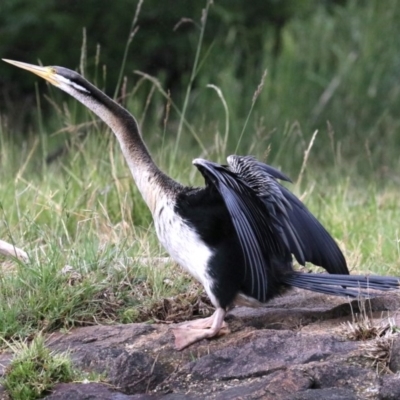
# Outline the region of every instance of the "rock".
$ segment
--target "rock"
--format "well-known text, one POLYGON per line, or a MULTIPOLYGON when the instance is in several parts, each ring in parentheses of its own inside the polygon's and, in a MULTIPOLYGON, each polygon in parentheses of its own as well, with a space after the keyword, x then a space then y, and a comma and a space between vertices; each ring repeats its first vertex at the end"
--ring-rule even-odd
MULTIPOLYGON (((157 344, 167 341, 165 335, 159 338, 158 330, 150 325, 142 324, 130 324, 126 325, 91 327, 78 329, 67 336, 63 335, 54 335, 49 345, 55 349, 63 351, 69 347, 75 365, 83 370, 94 371, 101 374, 106 373, 109 382, 126 394, 132 394, 144 392, 154 389, 156 385, 164 380, 172 369, 168 369, 167 365, 156 361, 157 353, 151 352, 152 344, 158 337, 157 344), (135 343, 135 348, 129 345, 135 343), (147 344, 142 343, 143 339, 147 344)), ((160 330, 165 332, 167 327, 159 326, 160 330)), ((173 337, 169 336, 170 342, 173 337)))
POLYGON ((343 341, 329 335, 320 335, 316 337, 309 335, 304 335, 300 332, 284 331, 267 330, 255 331, 241 338, 236 338, 235 343, 213 352, 187 364, 180 369, 178 375, 190 375, 192 380, 212 380, 217 379, 221 380, 240 379, 258 376, 266 375, 277 370, 286 370, 296 365, 301 365, 316 361, 321 361, 331 358, 337 358, 357 349, 357 343, 343 341))
POLYGON ((370 398, 373 394, 376 397, 380 383, 379 377, 372 368, 366 368, 356 363, 350 357, 340 361, 334 360, 319 363, 315 362, 303 367, 303 369, 313 381, 313 389, 330 389, 335 388, 356 393, 364 399, 370 398))
POLYGON ((361 400, 362 398, 355 395, 352 391, 345 389, 338 389, 328 388, 326 389, 315 389, 307 390, 303 392, 297 393, 287 398, 287 400, 361 400))
MULTIPOLYGON (((64 383, 56 386, 51 394, 46 397, 47 400, 154 400, 161 399, 160 395, 146 394, 127 395, 119 392, 107 385, 98 383, 83 384, 75 383, 68 384, 64 383)), ((162 397, 163 400, 182 400, 186 399, 190 400, 192 398, 184 395, 167 395, 162 397)))
POLYGON ((133 396, 126 395, 111 389, 109 386, 102 384, 97 383, 81 384, 77 383, 67 384, 63 383, 56 386, 51 394, 46 397, 46 399, 51 400, 131 400, 133 396))
MULTIPOLYGON (((53 333, 46 342, 50 348, 57 351, 69 350, 75 366, 87 371, 96 371, 105 375, 109 384, 97 383, 84 384, 74 383, 57 385, 47 399, 154 400, 205 399, 215 400, 242 399, 306 400, 400 399, 400 378, 396 375, 378 375, 376 365, 372 365, 373 360, 366 358, 365 342, 350 341, 345 337, 342 322, 352 321, 352 315, 362 309, 356 300, 349 304, 346 299, 293 290, 284 296, 275 299, 266 306, 258 309, 234 308, 226 319, 233 333, 210 341, 204 340, 180 352, 176 351, 169 325, 132 324, 109 326, 95 326, 79 328, 67 333, 53 333)), ((382 310, 385 317, 395 317, 395 312, 400 306, 399 295, 391 293, 371 300, 366 303, 373 317, 382 318, 382 310)), ((393 372, 400 369, 400 338, 394 337, 390 365, 393 372)), ((0 376, 9 362, 10 354, 0 354, 0 376)))
POLYGON ((381 383, 379 393, 379 397, 377 397, 381 400, 396 400, 400 399, 400 376, 398 375, 390 375, 386 376, 382 376, 381 383))
POLYGON ((399 372, 400 370, 400 336, 398 336, 394 338, 392 346, 391 355, 389 365, 390 370, 394 372, 399 372))
POLYGON ((238 384, 215 395, 214 399, 218 400, 245 399, 254 399, 277 400, 289 398, 292 393, 301 392, 311 387, 312 383, 308 376, 300 371, 288 371, 278 371, 249 383, 244 385, 238 384))
POLYGON ((10 400, 10 398, 7 394, 5 389, 0 384, 0 400, 10 400))

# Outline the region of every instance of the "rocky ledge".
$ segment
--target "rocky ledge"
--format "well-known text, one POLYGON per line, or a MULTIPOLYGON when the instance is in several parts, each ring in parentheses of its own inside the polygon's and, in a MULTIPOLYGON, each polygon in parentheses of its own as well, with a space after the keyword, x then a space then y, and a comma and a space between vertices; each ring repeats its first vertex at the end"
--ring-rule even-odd
MULTIPOLYGON (((76 366, 84 370, 102 373, 106 378, 106 383, 79 383, 59 384, 45 399, 103 400, 164 399, 245 399, 304 400, 400 399, 400 337, 396 332, 400 322, 397 312, 400 308, 400 295, 391 293, 364 302, 354 301, 294 290, 274 300, 265 307, 256 309, 234 308, 226 318, 232 333, 213 340, 204 340, 180 352, 175 350, 170 325, 156 324, 133 324, 109 326, 95 326, 76 329, 66 334, 57 333, 48 337, 48 344, 52 349, 62 351, 69 350, 76 366)), ((10 360, 4 353, 0 358, 0 375, 10 360)))

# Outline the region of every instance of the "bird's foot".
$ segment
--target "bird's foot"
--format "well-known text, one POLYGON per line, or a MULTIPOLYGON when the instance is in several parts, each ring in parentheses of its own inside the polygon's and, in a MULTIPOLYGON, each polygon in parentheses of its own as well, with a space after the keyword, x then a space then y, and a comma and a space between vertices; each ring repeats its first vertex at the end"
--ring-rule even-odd
POLYGON ((207 318, 192 321, 178 325, 173 331, 175 338, 175 345, 178 350, 181 350, 196 342, 206 338, 210 338, 223 335, 229 333, 229 329, 226 323, 224 322, 225 310, 221 308, 217 308, 213 315, 207 318))
POLYGON ((203 339, 217 337, 225 335, 230 333, 228 326, 224 321, 222 325, 217 331, 215 328, 192 328, 179 326, 173 329, 173 333, 175 337, 175 346, 179 351, 203 339))

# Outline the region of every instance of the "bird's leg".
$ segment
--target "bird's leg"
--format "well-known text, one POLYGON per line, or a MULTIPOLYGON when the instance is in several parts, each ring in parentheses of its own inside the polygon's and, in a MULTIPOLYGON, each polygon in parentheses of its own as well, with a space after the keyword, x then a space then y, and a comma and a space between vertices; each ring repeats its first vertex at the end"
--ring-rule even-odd
POLYGON ((178 350, 181 350, 190 345, 205 338, 211 338, 220 334, 225 334, 227 325, 224 323, 224 319, 226 312, 223 308, 217 308, 213 315, 211 317, 207 318, 205 323, 200 320, 194 321, 190 323, 181 325, 172 330, 175 337, 175 345, 178 350))

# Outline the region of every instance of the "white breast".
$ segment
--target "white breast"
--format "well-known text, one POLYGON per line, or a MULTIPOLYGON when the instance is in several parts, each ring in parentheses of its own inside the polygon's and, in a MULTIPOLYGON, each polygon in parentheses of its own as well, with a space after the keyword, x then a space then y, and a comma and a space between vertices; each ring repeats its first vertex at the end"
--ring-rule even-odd
POLYGON ((218 302, 210 291, 212 282, 206 270, 209 260, 213 253, 201 239, 199 235, 178 215, 174 211, 174 202, 170 199, 166 198, 158 202, 153 216, 158 239, 173 259, 202 284, 204 287, 213 304, 218 308, 218 302))

